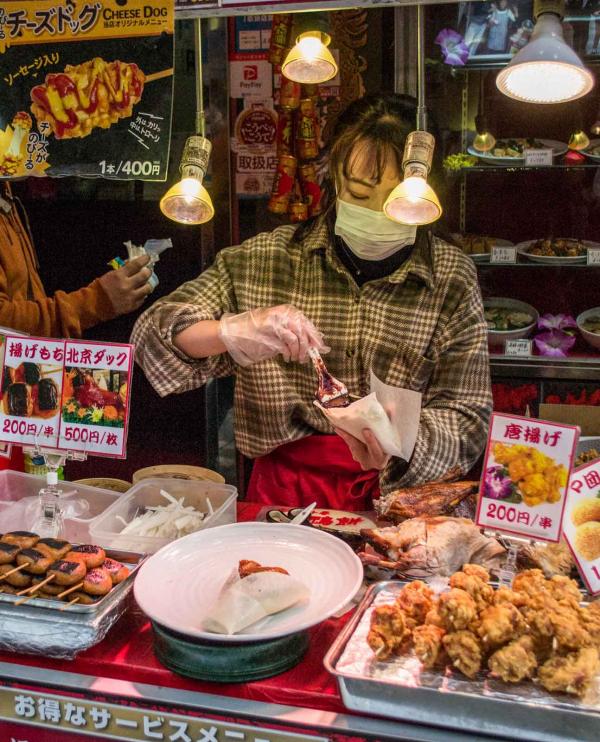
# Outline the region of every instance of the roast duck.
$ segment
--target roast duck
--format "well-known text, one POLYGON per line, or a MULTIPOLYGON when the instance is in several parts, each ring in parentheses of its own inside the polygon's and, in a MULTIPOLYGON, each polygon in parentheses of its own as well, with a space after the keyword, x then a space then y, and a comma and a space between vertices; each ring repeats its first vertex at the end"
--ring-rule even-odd
POLYGON ((123 399, 119 393, 100 388, 90 372, 77 369, 72 369, 65 377, 65 390, 64 395, 65 399, 74 398, 83 407, 96 407, 101 408, 112 406, 118 409, 123 408, 123 399))
POLYGON ((41 367, 37 364, 25 362, 14 368, 4 367, 2 384, 3 404, 6 414, 24 417, 36 416, 41 417, 48 417, 54 415, 59 405, 59 394, 57 386, 52 378, 43 378, 41 367))
POLYGON ((383 519, 397 524, 407 519, 423 516, 431 516, 453 514, 459 516, 474 518, 476 508, 476 494, 479 488, 479 481, 449 481, 457 475, 454 470, 447 473, 443 479, 425 484, 412 487, 397 489, 383 496, 374 503, 378 516, 383 519))
POLYGON ((505 556, 505 548, 495 539, 483 535, 478 527, 469 519, 444 516, 411 518, 396 526, 373 529, 362 529, 361 534, 367 545, 359 555, 364 564, 396 573, 402 577, 422 578, 435 575, 448 576, 461 569, 465 563, 480 564, 489 570, 498 571, 505 556))

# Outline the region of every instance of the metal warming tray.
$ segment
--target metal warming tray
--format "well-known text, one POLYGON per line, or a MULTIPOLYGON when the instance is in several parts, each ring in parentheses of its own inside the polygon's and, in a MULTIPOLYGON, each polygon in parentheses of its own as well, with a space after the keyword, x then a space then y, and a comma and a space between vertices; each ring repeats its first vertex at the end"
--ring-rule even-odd
POLYGON ((13 604, 21 598, 15 595, 0 593, 0 650, 45 656, 64 659, 72 659, 80 652, 96 644, 104 638, 110 629, 127 609, 135 574, 145 559, 146 555, 116 550, 106 550, 106 556, 121 562, 130 569, 130 573, 126 579, 117 585, 104 597, 93 605, 69 605, 60 601, 43 598, 34 598, 19 606, 13 604))
POLYGON ((325 657, 325 666, 337 679, 344 704, 351 710, 433 726, 444 727, 472 733, 495 735, 504 738, 545 742, 563 742, 568 739, 597 741, 600 736, 600 675, 595 681, 584 699, 550 693, 530 681, 511 686, 482 673, 472 681, 456 672, 425 670, 413 654, 380 662, 376 661, 366 642, 372 608, 376 605, 393 602, 406 582, 391 581, 378 583, 370 587, 352 619, 340 634, 325 657))

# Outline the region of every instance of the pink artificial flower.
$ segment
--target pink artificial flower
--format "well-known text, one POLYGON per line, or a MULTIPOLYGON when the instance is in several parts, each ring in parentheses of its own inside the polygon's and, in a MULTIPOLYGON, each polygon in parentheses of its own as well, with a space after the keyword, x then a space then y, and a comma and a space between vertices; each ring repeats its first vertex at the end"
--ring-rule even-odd
POLYGON ((441 29, 434 42, 440 46, 445 63, 454 66, 464 66, 469 56, 469 50, 462 36, 452 29, 441 29))
POLYGON ((560 330, 552 330, 536 336, 533 341, 540 353, 545 356, 562 357, 566 357, 568 351, 572 348, 576 341, 575 337, 560 330))
POLYGON ((566 330, 570 328, 576 329, 577 325, 575 320, 571 315, 561 314, 554 315, 550 314, 546 314, 538 318, 537 325, 539 329, 554 330, 566 330))

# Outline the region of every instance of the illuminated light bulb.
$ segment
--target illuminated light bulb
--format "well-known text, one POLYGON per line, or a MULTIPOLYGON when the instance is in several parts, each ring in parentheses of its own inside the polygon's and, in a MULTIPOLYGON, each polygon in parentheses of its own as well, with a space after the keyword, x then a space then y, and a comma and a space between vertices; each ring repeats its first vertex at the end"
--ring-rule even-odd
POLYGON ((417 176, 410 176, 397 186, 392 192, 384 205, 384 212, 391 220, 407 225, 416 226, 428 224, 440 218, 442 210, 438 197, 423 177, 417 176))
POLYGON ((182 173, 182 179, 170 188, 160 201, 160 208, 162 213, 169 218, 177 222, 189 225, 203 224, 213 218, 215 212, 210 195, 202 183, 208 166, 208 161, 212 147, 209 140, 201 136, 192 136, 187 139, 182 157, 180 169, 182 173))
POLYGON ((496 144, 496 140, 489 130, 487 119, 483 114, 479 114, 475 118, 476 135, 473 141, 473 148, 481 152, 487 152, 492 150, 496 144))
POLYGON ((600 135, 600 119, 598 119, 592 126, 590 130, 593 134, 597 136, 600 135))
POLYGON ((569 149, 578 151, 587 149, 589 147, 590 143, 589 137, 581 130, 580 130, 571 135, 568 145, 569 149))
POLYGON ((520 101, 543 104, 550 104, 574 100, 588 93, 593 88, 594 78, 575 52, 564 40, 561 20, 564 3, 557 4, 555 0, 536 0, 534 11, 536 24, 529 43, 515 55, 507 66, 497 75, 496 84, 499 90, 507 96, 520 101))
POLYGON ((337 74, 338 68, 333 56, 327 47, 330 43, 331 39, 328 34, 317 31, 309 31, 298 36, 295 45, 289 52, 282 65, 282 72, 285 77, 295 82, 303 84, 321 84, 333 78, 337 74))
POLYGON ((404 180, 394 188, 384 203, 383 210, 387 217, 394 221, 407 225, 416 226, 428 224, 439 219, 442 213, 442 208, 435 192, 427 182, 427 177, 431 163, 435 144, 434 136, 425 131, 413 131, 407 138, 404 151, 403 164, 404 180))
POLYGON ((214 215, 214 208, 209 194, 200 181, 192 177, 188 177, 183 179, 169 189, 160 202, 160 209, 163 214, 174 221, 185 224, 200 224, 210 221, 214 215))
POLYGON ((489 132, 485 132, 481 133, 477 133, 473 141, 473 148, 478 151, 483 152, 487 152, 492 150, 496 144, 496 140, 494 136, 489 132))

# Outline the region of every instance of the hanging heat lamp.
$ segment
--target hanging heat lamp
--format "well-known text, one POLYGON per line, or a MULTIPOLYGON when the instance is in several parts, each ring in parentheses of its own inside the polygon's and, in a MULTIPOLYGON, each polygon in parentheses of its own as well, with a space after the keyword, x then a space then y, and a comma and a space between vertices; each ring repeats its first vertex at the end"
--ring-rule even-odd
POLYGON ((294 26, 301 26, 306 29, 297 36, 295 44, 285 58, 282 64, 282 74, 288 79, 301 84, 321 84, 335 77, 338 71, 338 66, 329 48, 331 37, 324 29, 324 18, 316 14, 300 14, 295 17, 294 26))
POLYGON ((432 162, 436 139, 427 131, 427 113, 425 101, 424 38, 424 12, 421 4, 417 8, 417 71, 418 81, 417 130, 410 133, 406 141, 402 160, 403 181, 392 190, 385 203, 383 209, 387 217, 396 222, 413 226, 428 224, 440 218, 442 210, 438 197, 427 181, 432 162))
POLYGON ((478 151, 483 152, 487 152, 492 150, 496 144, 496 140, 489 128, 488 118, 484 111, 484 101, 485 97, 484 82, 484 75, 482 71, 480 74, 480 87, 478 105, 478 112, 475 119, 476 134, 473 141, 473 148, 478 151))
POLYGON ((497 76, 496 83, 500 91, 509 97, 524 102, 544 104, 560 103, 574 100, 587 94, 593 88, 594 78, 575 52, 564 40, 562 22, 565 12, 565 0, 534 0, 534 18, 536 23, 529 42, 515 55, 509 63, 497 76))
POLYGON ((195 21, 195 50, 196 110, 196 134, 187 138, 180 163, 181 180, 171 187, 160 201, 160 210, 168 219, 187 225, 197 225, 210 221, 214 215, 214 209, 210 195, 202 183, 207 171, 212 145, 205 135, 205 120, 203 100, 202 57, 201 21, 198 17, 195 21))

